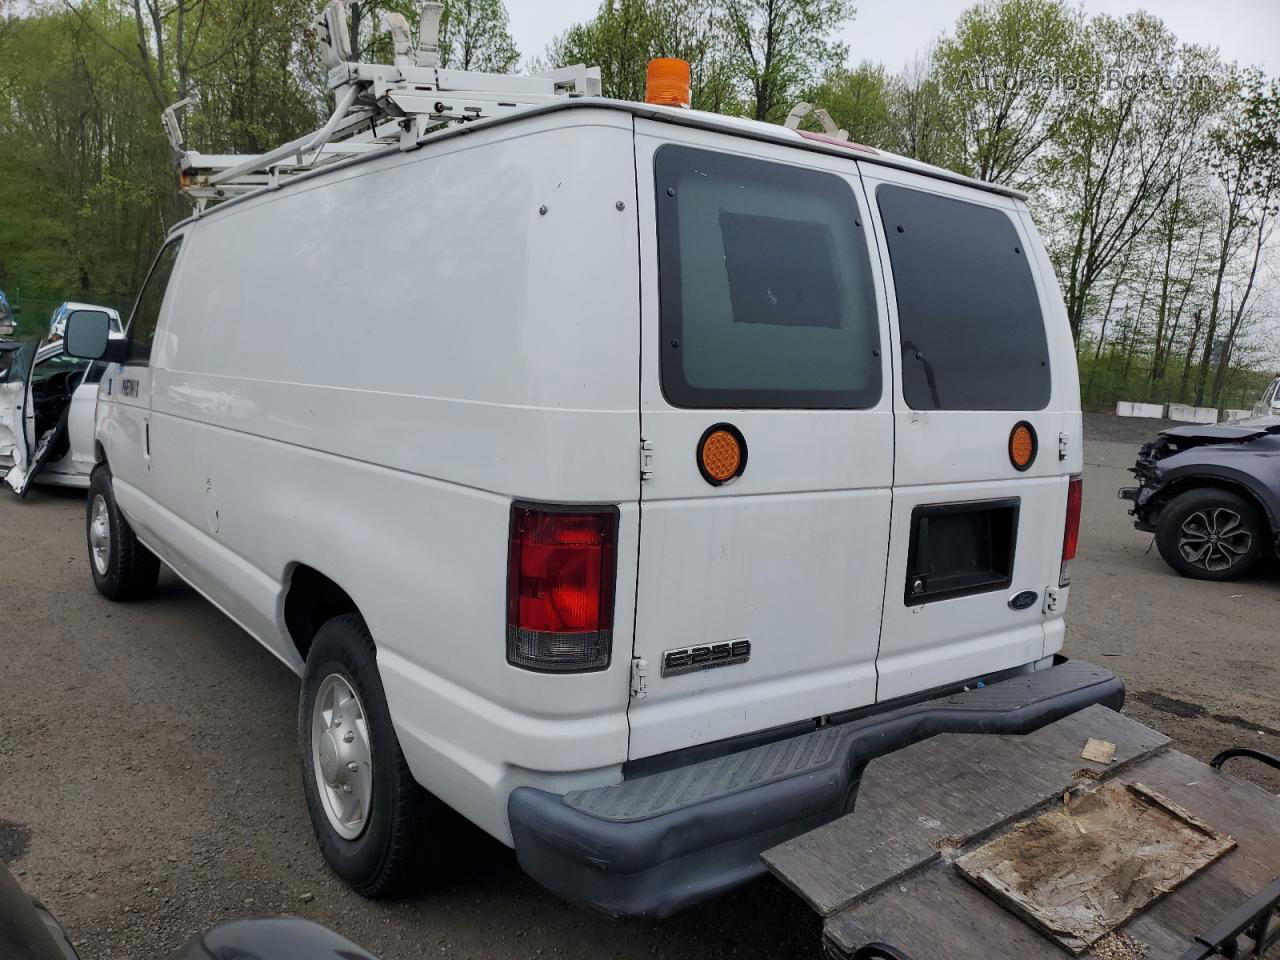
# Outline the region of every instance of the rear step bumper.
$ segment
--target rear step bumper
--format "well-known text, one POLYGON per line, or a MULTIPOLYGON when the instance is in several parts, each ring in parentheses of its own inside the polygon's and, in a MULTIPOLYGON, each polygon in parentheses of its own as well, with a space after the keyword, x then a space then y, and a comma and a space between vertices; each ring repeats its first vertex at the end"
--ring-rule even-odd
POLYGON ((1047 669, 873 715, 611 786, 561 795, 523 786, 511 793, 507 808, 518 860, 528 875, 564 898, 614 916, 666 916, 764 873, 761 852, 839 817, 852 808, 863 769, 873 759, 942 733, 1024 734, 1096 703, 1119 710, 1124 700, 1124 685, 1109 671, 1084 662, 1064 660, 1047 669))

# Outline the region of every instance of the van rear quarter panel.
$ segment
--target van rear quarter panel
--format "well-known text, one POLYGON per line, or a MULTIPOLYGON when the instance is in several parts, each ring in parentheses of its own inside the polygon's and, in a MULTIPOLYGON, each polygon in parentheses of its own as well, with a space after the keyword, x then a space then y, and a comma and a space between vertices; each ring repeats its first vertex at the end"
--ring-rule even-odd
POLYGON ((295 668, 302 666, 283 627, 283 590, 296 563, 315 567, 342 586, 358 604, 378 645, 381 673, 406 758, 422 783, 506 841, 505 795, 517 781, 561 789, 611 781, 628 752, 626 723, 638 534, 638 274, 631 117, 612 111, 582 111, 474 133, 371 161, 215 212, 192 228, 175 301, 156 336, 152 479, 155 501, 168 516, 180 572, 295 668), (509 509, 512 498, 621 503, 614 653, 609 670, 583 676, 538 676, 510 667, 505 660, 505 580, 509 509), (532 776, 511 766, 511 759, 543 774, 532 776))

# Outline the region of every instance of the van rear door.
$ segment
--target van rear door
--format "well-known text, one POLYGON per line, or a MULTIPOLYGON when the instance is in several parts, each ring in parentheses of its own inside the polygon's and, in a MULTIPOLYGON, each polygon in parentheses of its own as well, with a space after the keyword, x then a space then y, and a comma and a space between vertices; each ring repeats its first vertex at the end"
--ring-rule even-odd
POLYGON ((1061 608, 1066 599, 1058 591, 1069 473, 1079 469, 1078 386, 1069 331, 1043 248, 1017 200, 869 163, 860 163, 890 292, 889 305, 894 333, 895 471, 888 578, 879 660, 879 699, 883 700, 1033 662, 1061 646, 1061 608), (1035 455, 1029 466, 1013 462, 1030 452, 1035 455))
POLYGON ((799 722, 873 701, 890 511, 893 431, 886 318, 857 170, 848 160, 637 119, 636 155, 640 226, 642 329, 640 406, 644 465, 634 654, 644 664, 630 708, 630 756, 637 758, 799 722))

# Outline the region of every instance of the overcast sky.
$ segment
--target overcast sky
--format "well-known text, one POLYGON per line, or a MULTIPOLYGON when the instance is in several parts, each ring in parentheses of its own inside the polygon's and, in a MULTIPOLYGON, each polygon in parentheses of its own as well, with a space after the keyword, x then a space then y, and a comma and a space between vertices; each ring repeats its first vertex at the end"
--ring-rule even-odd
MULTIPOLYGON (((1224 58, 1263 66, 1272 76, 1280 72, 1280 0, 1149 0, 1145 3, 1132 0, 1084 0, 1082 5, 1087 14, 1103 12, 1119 16, 1142 8, 1161 17, 1181 40, 1218 46, 1224 58)), ((843 31, 854 63, 867 59, 881 62, 896 72, 941 33, 950 30, 959 13, 973 4, 973 0, 856 0, 857 18, 843 31)), ((590 18, 600 6, 599 0, 507 0, 512 31, 524 59, 543 53, 550 40, 570 24, 590 18)))

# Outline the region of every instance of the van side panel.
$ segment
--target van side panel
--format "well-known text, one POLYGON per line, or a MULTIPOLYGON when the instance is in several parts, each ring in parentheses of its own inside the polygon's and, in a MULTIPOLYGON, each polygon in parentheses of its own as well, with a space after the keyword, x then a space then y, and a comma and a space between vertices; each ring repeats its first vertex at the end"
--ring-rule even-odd
POLYGON ((627 715, 638 539, 638 330, 635 193, 630 116, 584 111, 476 133, 377 160, 232 207, 195 223, 175 305, 157 338, 150 494, 180 551, 178 571, 298 670, 302 664, 283 625, 283 592, 297 563, 315 567, 349 592, 369 622, 399 739, 416 778, 507 843, 506 795, 517 782, 563 790, 617 781, 627 751, 627 715), (571 676, 534 675, 506 664, 505 575, 511 499, 620 503, 614 652, 607 671, 571 676))

